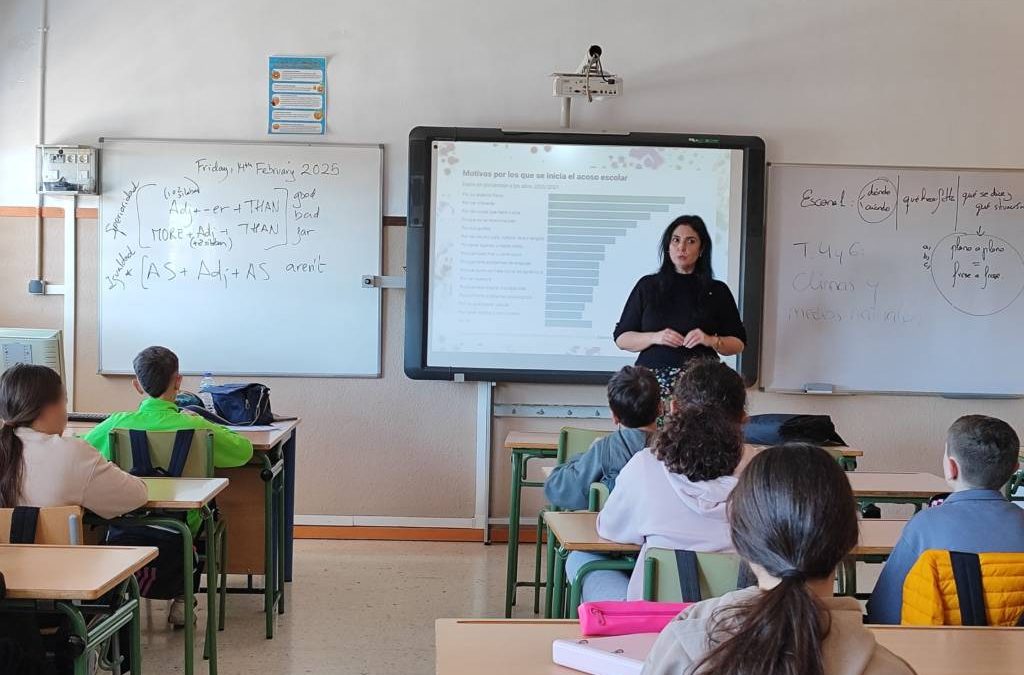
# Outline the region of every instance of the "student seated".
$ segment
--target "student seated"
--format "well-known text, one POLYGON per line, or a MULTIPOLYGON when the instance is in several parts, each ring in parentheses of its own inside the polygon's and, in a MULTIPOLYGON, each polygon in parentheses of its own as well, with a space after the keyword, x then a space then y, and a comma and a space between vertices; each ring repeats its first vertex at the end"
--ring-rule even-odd
MULTIPOLYGON (((182 382, 177 356, 166 347, 154 346, 142 350, 133 361, 134 387, 144 397, 136 411, 116 413, 90 431, 84 438, 106 458, 113 459, 109 436, 111 429, 135 429, 149 431, 177 431, 183 429, 211 430, 213 437, 213 465, 218 468, 240 467, 251 459, 253 451, 251 442, 243 436, 194 414, 180 412, 174 400, 182 382)), ((181 577, 181 538, 177 535, 153 528, 113 529, 107 542, 122 545, 153 545, 161 549, 155 574, 142 585, 142 594, 149 598, 174 598, 168 619, 175 626, 184 626, 184 604, 180 594, 184 583, 181 577)), ((201 517, 197 511, 187 513, 187 521, 193 534, 197 534, 201 525, 201 517)), ((196 580, 200 572, 197 564, 195 571, 196 580)))
POLYGON ((931 549, 974 553, 997 552, 1024 553, 1024 510, 1008 501, 1000 491, 1017 469, 1020 444, 1018 436, 1008 424, 998 419, 979 415, 960 417, 949 429, 942 462, 944 475, 953 493, 939 506, 927 509, 915 515, 905 527, 901 537, 884 566, 867 605, 868 622, 880 624, 899 624, 901 619, 904 580, 922 552, 931 549))
MULTIPOLYGON (((99 455, 88 444, 77 438, 63 436, 67 424, 66 393, 59 374, 44 366, 17 364, 0 374, 0 508, 80 506, 105 518, 119 516, 143 506, 148 498, 146 485, 142 480, 125 472, 99 455)), ((47 615, 39 617, 12 612, 0 614, 0 671, 7 672, 2 665, 7 659, 20 661, 26 672, 32 672, 30 664, 44 672, 44 644, 39 631, 40 625, 59 625, 59 618, 47 615)), ((62 664, 67 655, 62 652, 57 660, 62 664)), ((9 664, 14 672, 24 672, 9 664)), ((69 666, 58 671, 71 672, 69 666)))
MULTIPOLYGON (((649 546, 705 552, 731 551, 725 505, 736 482, 734 475, 743 453, 742 425, 745 419, 746 389, 741 377, 727 365, 718 361, 702 360, 692 365, 679 376, 674 389, 670 412, 651 449, 638 452, 624 467, 618 477, 616 485, 597 521, 598 535, 614 541, 642 545, 639 561, 649 546)), ((602 599, 641 599, 643 592, 643 564, 637 564, 627 584, 625 574, 608 571, 593 579, 593 585, 602 584, 602 599), (618 575, 618 587, 612 587, 613 575, 618 575)), ((593 575, 584 580, 583 596, 588 599, 598 599, 587 592, 593 575)), ((578 567, 567 566, 568 578, 573 579, 578 567)))
POLYGON ((606 389, 613 421, 619 428, 613 433, 595 441, 587 451, 554 468, 544 485, 545 494, 550 504, 564 510, 579 510, 588 508, 591 483, 600 482, 612 490, 617 476, 628 461, 639 451, 649 446, 649 441, 656 429, 656 421, 660 411, 660 387, 653 372, 641 366, 626 366, 612 376, 606 389))
POLYGON ((0 375, 0 504, 3 509, 21 506, 45 507, 80 506, 106 519, 119 516, 145 505, 148 490, 142 480, 125 472, 96 453, 88 444, 77 438, 63 436, 67 424, 66 393, 59 374, 45 366, 16 364, 0 375))
POLYGON ((860 604, 852 597, 833 597, 835 568, 858 542, 859 530, 854 496, 844 472, 827 452, 804 443, 772 447, 758 454, 744 470, 730 499, 729 515, 731 538, 737 552, 749 564, 758 581, 758 586, 739 590, 689 606, 661 632, 644 666, 643 675, 677 675, 684 673, 787 675, 899 675, 915 673, 907 663, 876 643, 873 634, 863 626, 860 604))

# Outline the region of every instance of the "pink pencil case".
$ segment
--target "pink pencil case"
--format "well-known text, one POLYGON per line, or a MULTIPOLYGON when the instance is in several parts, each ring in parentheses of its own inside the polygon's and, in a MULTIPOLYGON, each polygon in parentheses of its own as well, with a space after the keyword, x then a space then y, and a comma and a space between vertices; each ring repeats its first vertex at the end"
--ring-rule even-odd
POLYGON ((680 603, 641 601, 602 601, 600 602, 587 602, 580 605, 578 613, 582 634, 586 636, 611 636, 641 633, 658 633, 683 610, 694 603, 680 603))

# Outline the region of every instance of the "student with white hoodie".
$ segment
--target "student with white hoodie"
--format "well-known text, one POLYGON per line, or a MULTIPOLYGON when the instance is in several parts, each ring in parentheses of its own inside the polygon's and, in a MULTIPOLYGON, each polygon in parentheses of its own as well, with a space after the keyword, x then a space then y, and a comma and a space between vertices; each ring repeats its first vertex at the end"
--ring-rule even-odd
POLYGON ((644 664, 643 675, 748 675, 914 675, 913 667, 880 645, 864 624, 860 605, 855 598, 833 596, 835 569, 856 545, 859 535, 856 507, 849 481, 834 459, 826 451, 804 443, 772 447, 758 454, 745 468, 730 499, 731 538, 737 552, 749 564, 759 584, 690 606, 663 630, 644 664))
MULTIPOLYGON (((616 488, 598 517, 597 528, 599 535, 613 541, 643 545, 638 560, 643 560, 647 547, 708 552, 732 551, 726 512, 726 500, 738 481, 734 476, 743 452, 742 425, 745 419, 746 389, 741 377, 721 361, 703 360, 693 364, 679 376, 673 394, 670 413, 652 448, 637 453, 623 468, 616 481, 616 488)), ((629 580, 626 599, 641 599, 643 591, 643 564, 637 564, 629 580)), ((584 579, 584 597, 592 598, 586 591, 590 576, 584 579)), ((606 579, 600 579, 601 587, 610 587, 606 579)))

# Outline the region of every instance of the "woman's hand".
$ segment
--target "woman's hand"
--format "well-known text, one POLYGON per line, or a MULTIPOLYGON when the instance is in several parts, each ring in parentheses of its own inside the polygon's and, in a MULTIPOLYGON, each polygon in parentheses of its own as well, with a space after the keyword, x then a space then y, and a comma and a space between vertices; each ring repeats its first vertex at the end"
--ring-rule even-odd
POLYGON ((660 345, 675 348, 685 345, 686 339, 679 333, 671 328, 667 328, 652 334, 652 344, 660 345))
POLYGON ((710 336, 698 328, 690 331, 683 339, 682 345, 689 349, 692 349, 699 346, 706 346, 714 348, 715 344, 718 339, 717 336, 710 336))

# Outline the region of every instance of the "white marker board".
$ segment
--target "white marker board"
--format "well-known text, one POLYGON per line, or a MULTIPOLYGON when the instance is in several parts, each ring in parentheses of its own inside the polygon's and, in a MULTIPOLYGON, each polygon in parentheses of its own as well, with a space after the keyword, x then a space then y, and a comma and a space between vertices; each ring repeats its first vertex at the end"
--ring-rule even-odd
POLYGON ((146 345, 166 345, 179 355, 183 372, 239 375, 380 376, 380 289, 361 287, 362 275, 381 275, 382 193, 382 147, 319 144, 109 140, 102 142, 99 265, 100 373, 130 373, 132 357, 146 345))
POLYGON ((769 170, 766 250, 764 387, 771 390, 804 390, 810 384, 830 384, 836 391, 1008 395, 1024 394, 1024 359, 1019 348, 1024 326, 1024 171, 797 165, 772 165, 769 170))

